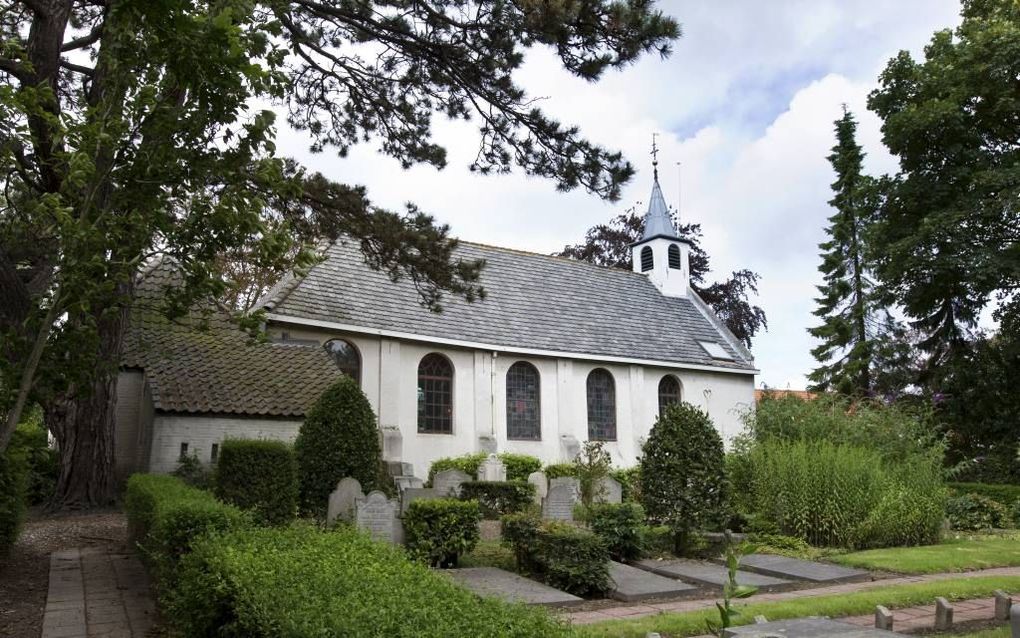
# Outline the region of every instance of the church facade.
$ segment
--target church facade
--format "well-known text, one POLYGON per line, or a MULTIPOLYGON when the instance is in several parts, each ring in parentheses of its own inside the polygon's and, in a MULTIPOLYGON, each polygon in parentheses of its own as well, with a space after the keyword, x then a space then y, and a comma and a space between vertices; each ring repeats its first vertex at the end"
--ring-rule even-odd
POLYGON ((423 477, 435 458, 479 451, 529 453, 548 463, 570 460, 585 440, 604 440, 616 466, 632 466, 661 408, 680 399, 705 408, 725 440, 740 432, 742 412, 753 408, 754 359, 690 287, 689 244, 676 236, 657 180, 645 219, 644 237, 632 247, 634 268, 629 272, 550 256, 463 242, 455 257, 486 261, 480 280, 487 297, 472 303, 447 297, 439 314, 423 308, 412 281, 392 282, 386 274, 369 269, 355 244, 338 242, 326 249, 325 259, 302 277, 287 277, 264 298, 269 343, 256 346, 261 362, 254 366, 242 360, 253 354, 233 344, 206 353, 151 347, 159 339, 139 331, 123 374, 118 442, 133 465, 122 470, 170 471, 182 452, 213 461, 219 440, 239 436, 292 439, 310 402, 339 372, 357 379, 378 417, 386 460, 410 463, 415 474, 423 477), (236 357, 231 365, 211 365, 209 359, 236 357), (199 366, 167 364, 183 357, 199 366))

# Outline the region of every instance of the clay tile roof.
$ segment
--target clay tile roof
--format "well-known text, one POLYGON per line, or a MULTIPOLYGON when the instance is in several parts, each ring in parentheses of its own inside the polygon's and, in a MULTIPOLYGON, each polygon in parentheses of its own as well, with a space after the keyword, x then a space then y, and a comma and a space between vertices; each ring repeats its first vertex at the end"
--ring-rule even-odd
POLYGON ((125 341, 123 367, 144 369, 156 409, 171 412, 301 417, 323 391, 340 373, 329 355, 319 346, 255 342, 224 313, 214 311, 204 319, 197 313, 171 322, 160 312, 164 291, 175 282, 173 266, 158 264, 142 272, 125 341))

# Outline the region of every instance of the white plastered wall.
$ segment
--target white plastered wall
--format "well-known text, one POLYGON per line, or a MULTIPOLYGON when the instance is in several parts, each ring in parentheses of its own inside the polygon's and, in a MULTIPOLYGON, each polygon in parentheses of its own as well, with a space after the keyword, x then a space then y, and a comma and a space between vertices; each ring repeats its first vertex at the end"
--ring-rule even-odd
POLYGON ((176 469, 181 452, 181 443, 187 443, 187 455, 195 454, 201 462, 209 463, 211 459, 212 445, 221 443, 225 438, 242 438, 280 440, 291 442, 296 438, 301 422, 292 420, 265 419, 210 415, 166 414, 157 413, 154 417, 149 472, 168 473, 176 469))

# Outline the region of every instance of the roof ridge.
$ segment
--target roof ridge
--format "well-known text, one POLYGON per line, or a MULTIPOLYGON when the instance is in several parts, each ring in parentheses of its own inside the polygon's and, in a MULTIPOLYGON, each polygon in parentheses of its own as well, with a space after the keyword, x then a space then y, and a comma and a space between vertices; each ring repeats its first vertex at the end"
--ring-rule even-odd
POLYGON ((334 246, 339 240, 320 239, 317 243, 315 250, 323 258, 319 262, 314 264, 300 277, 296 275, 293 269, 288 270, 251 308, 266 308, 270 310, 284 302, 287 298, 296 288, 300 282, 310 274, 313 269, 328 260, 328 250, 334 246))
POLYGON ((468 245, 483 248, 487 248, 524 256, 534 256, 585 267, 597 269, 604 272, 621 273, 646 277, 643 273, 637 273, 632 270, 613 266, 607 266, 565 256, 494 245, 480 242, 458 239, 458 243, 462 245, 468 245))

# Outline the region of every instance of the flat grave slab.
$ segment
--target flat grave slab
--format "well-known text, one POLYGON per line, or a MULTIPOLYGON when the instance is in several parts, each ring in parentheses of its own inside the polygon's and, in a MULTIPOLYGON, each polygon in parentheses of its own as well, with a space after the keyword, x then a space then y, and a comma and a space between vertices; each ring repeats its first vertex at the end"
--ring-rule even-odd
POLYGON ((562 607, 585 603, 583 599, 504 570, 492 567, 477 567, 443 570, 441 572, 477 595, 488 597, 497 597, 508 601, 539 605, 562 607))
POLYGON ((741 558, 741 568, 761 574, 781 578, 797 579, 815 582, 843 581, 857 579, 867 579, 870 575, 868 571, 826 563, 818 562, 767 554, 751 554, 741 558))
MULTIPOLYGON (((679 579, 689 582, 711 586, 720 587, 728 581, 728 571, 723 567, 712 562, 684 559, 662 560, 647 559, 639 561, 634 565, 638 567, 666 577, 679 579)), ((739 584, 755 586, 765 589, 773 589, 794 584, 792 581, 745 571, 738 571, 737 578, 739 584)))
POLYGON ((805 618, 801 619, 780 621, 729 628, 724 631, 724 636, 730 638, 825 638, 831 636, 837 636, 841 638, 887 638, 899 635, 889 631, 865 628, 849 624, 821 618, 805 618))
POLYGON ((615 562, 610 562, 610 575, 615 584, 615 589, 609 594, 612 598, 626 602, 632 602, 646 599, 673 596, 684 594, 698 590, 695 586, 642 569, 615 562))

